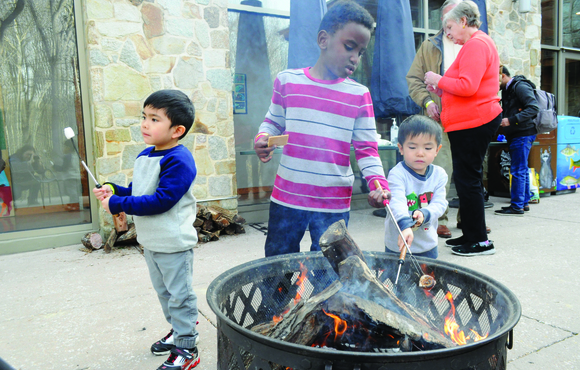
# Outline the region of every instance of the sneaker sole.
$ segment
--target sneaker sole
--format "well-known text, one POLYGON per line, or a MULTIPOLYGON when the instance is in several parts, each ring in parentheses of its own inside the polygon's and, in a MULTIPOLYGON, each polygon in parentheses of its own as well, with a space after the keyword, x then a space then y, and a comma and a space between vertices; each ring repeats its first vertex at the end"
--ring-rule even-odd
POLYGON ((195 361, 193 361, 188 365, 183 368, 183 370, 190 370, 196 367, 200 363, 200 359, 199 354, 197 358, 195 361))
POLYGON ((494 213, 495 215, 506 216, 510 216, 523 217, 524 215, 524 213, 494 213))
POLYGON ((457 252, 452 250, 452 253, 456 255, 465 256, 469 257, 472 256, 487 255, 491 255, 495 254, 495 248, 493 249, 481 252, 475 253, 463 253, 457 252))

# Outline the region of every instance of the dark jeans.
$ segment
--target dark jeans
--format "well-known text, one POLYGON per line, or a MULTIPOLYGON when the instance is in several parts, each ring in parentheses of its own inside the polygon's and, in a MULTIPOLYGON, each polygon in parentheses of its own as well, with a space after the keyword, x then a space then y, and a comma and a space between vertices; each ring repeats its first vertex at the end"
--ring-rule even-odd
POLYGON ((521 209, 528 204, 531 197, 530 192, 529 170, 528 165, 528 159, 531 148, 536 136, 530 136, 516 137, 509 141, 509 149, 511 160, 511 164, 510 171, 512 176, 511 185, 511 206, 517 209, 521 209))
POLYGON ((265 257, 300 252, 300 243, 308 227, 312 240, 311 251, 320 251, 319 240, 322 235, 327 229, 331 225, 335 222, 343 219, 348 226, 349 212, 339 213, 314 212, 290 208, 271 201, 269 211, 268 232, 265 247, 265 257))
POLYGON ((497 131, 501 122, 501 115, 498 115, 495 119, 481 126, 464 130, 453 131, 448 133, 452 154, 454 180, 459 200, 459 210, 462 224, 463 238, 468 242, 480 242, 488 240, 486 230, 484 207, 483 185, 483 163, 490 141, 497 131))

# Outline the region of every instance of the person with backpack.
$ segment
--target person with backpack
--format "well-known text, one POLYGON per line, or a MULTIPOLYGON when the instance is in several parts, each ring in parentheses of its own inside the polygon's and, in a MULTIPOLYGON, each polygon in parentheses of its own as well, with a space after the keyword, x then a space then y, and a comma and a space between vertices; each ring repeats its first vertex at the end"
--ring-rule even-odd
POLYGON ((505 66, 501 66, 500 86, 502 93, 502 107, 503 111, 501 124, 507 141, 511 158, 510 172, 512 177, 511 184, 511 205, 495 211, 495 214, 500 215, 523 216, 525 211, 529 211, 529 202, 531 197, 529 176, 528 159, 531 148, 537 134, 537 129, 534 120, 540 110, 534 91, 537 87, 523 75, 517 75, 512 78, 509 71, 505 66))

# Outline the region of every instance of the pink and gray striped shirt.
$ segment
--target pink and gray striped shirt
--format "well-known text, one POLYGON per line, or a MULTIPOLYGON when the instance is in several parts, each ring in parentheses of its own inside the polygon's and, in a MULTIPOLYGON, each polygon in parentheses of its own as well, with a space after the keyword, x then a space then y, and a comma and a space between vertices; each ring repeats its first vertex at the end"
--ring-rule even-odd
POLYGON ((281 71, 275 79, 271 106, 258 132, 273 135, 289 134, 288 144, 284 146, 272 194, 271 201, 291 208, 321 212, 349 212, 353 185, 355 177, 350 165, 350 153, 352 144, 358 165, 371 190, 376 190, 372 180, 378 179, 384 189, 389 188, 379 156, 373 107, 370 93, 366 87, 350 79, 320 80, 313 78, 309 72, 309 68, 281 71))

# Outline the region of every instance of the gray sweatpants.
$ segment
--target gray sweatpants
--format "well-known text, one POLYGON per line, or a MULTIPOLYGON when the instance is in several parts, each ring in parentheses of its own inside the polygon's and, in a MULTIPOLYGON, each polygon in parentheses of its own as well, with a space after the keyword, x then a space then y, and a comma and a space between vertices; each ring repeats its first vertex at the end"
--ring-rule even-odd
POLYGON ((144 253, 153 286, 157 293, 166 319, 171 325, 174 331, 174 343, 176 347, 189 349, 195 347, 195 341, 197 336, 196 323, 198 315, 197 297, 192 288, 193 263, 194 249, 176 253, 168 253, 152 252, 144 247, 144 253))

